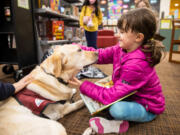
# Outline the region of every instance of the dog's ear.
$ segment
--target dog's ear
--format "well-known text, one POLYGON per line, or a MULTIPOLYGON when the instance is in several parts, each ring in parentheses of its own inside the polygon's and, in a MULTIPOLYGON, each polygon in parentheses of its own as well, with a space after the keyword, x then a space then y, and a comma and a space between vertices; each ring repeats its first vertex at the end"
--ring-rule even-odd
POLYGON ((40 66, 48 73, 52 74, 56 77, 59 77, 61 75, 62 67, 62 56, 63 58, 62 54, 58 53, 54 53, 45 60, 44 61, 40 66))
POLYGON ((54 67, 53 69, 53 73, 55 76, 56 77, 60 77, 62 69, 62 54, 58 53, 55 53, 52 58, 52 63, 54 67))

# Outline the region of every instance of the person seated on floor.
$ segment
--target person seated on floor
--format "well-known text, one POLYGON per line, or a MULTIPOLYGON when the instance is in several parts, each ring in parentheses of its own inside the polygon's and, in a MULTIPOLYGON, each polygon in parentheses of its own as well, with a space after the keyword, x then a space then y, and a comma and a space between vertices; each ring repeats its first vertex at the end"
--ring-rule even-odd
POLYGON ((160 62, 162 54, 164 50, 164 46, 158 41, 153 39, 157 28, 156 22, 156 18, 154 14, 150 9, 146 8, 137 8, 123 14, 118 21, 117 25, 120 31, 119 42, 117 45, 103 49, 97 49, 81 46, 82 50, 97 51, 99 55, 98 64, 108 64, 113 63, 113 69, 112 80, 114 85, 109 88, 105 88, 97 85, 91 82, 87 81, 83 82, 74 77, 69 83, 79 86, 80 92, 90 97, 95 100, 100 102, 104 104, 109 104, 125 96, 134 91, 138 91, 130 97, 128 101, 120 101, 110 106, 109 111, 110 115, 116 120, 109 120, 99 117, 91 118, 89 122, 91 127, 98 133, 119 133, 126 132, 129 126, 128 121, 143 122, 149 122, 155 119, 158 115, 163 113, 165 109, 165 99, 163 94, 161 85, 157 74, 155 70, 155 66, 160 62), (116 128, 112 125, 119 125, 116 128))
POLYGON ((6 83, 0 82, 0 101, 4 100, 16 93, 20 91, 21 90, 31 82, 33 77, 32 78, 31 74, 30 74, 26 76, 17 82, 12 84, 10 83, 6 83))

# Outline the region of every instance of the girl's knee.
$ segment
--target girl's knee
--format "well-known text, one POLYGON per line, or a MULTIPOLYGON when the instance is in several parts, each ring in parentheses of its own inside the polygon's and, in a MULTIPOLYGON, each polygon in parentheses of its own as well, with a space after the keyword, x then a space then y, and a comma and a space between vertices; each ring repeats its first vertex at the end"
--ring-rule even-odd
POLYGON ((120 120, 124 120, 126 118, 127 114, 127 112, 123 102, 119 102, 114 104, 110 107, 109 111, 111 116, 116 119, 120 120))

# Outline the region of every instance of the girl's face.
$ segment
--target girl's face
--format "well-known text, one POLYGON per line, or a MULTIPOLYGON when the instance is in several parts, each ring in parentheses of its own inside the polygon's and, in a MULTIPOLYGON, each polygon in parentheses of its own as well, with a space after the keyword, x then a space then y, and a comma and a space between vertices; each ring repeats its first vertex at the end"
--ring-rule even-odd
POLYGON ((120 47, 128 51, 128 50, 132 50, 134 47, 135 42, 136 44, 137 35, 134 31, 133 33, 130 29, 127 33, 126 31, 121 29, 119 32, 119 41, 120 47))
POLYGON ((135 4, 139 2, 141 0, 134 0, 134 2, 135 4))
POLYGON ((146 4, 142 1, 138 3, 137 7, 140 8, 147 8, 146 4))
POLYGON ((95 3, 97 1, 95 0, 89 0, 89 2, 91 5, 95 3))

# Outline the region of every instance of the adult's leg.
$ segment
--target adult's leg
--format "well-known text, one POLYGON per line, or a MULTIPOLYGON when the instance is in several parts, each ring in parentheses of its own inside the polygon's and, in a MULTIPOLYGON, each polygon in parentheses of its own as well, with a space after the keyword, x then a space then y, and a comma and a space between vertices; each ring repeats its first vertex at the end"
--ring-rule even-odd
POLYGON ((96 43, 97 41, 97 31, 93 32, 90 32, 85 30, 85 34, 87 42, 88 47, 92 47, 96 49, 97 49, 96 43))
POLYGON ((90 36, 88 31, 84 30, 86 39, 87 45, 88 47, 90 43, 90 41, 89 36, 90 38, 90 36))
POLYGON ((153 120, 154 118, 155 120, 156 115, 150 112, 147 112, 145 108, 140 104, 136 102, 121 101, 119 102, 118 102, 114 104, 110 107, 109 111, 112 117, 117 120, 123 120, 139 122, 148 122, 153 120))
POLYGON ((97 31, 93 32, 90 32, 91 36, 90 37, 90 46, 96 49, 97 49, 97 31))

